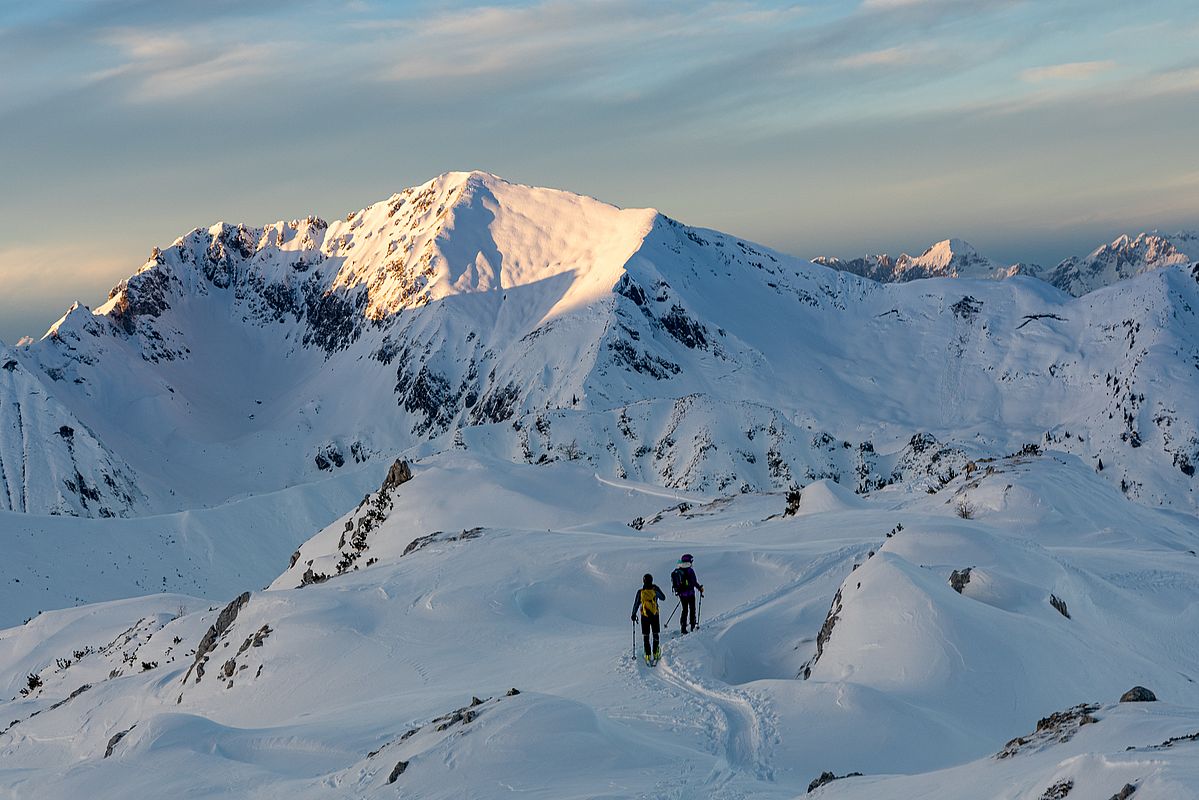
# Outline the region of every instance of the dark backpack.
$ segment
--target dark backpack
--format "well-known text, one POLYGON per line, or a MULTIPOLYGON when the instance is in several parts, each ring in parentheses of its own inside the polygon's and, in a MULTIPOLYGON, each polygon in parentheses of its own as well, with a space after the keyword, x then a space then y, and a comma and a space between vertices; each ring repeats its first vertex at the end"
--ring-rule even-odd
POLYGON ((683 567, 679 567, 671 572, 672 589, 675 595, 690 588, 690 580, 687 572, 683 567))

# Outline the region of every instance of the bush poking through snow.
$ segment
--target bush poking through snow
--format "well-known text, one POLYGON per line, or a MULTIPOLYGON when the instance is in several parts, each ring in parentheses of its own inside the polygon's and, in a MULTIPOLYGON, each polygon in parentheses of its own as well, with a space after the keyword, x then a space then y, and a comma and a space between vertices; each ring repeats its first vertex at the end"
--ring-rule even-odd
POLYGON ((958 501, 955 507, 955 512, 958 517, 965 519, 973 519, 975 516, 975 510, 974 506, 964 499, 958 501))
POLYGON ((784 516, 793 516, 798 512, 802 498, 802 491, 797 485, 792 485, 789 489, 786 496, 786 507, 784 511, 784 516))

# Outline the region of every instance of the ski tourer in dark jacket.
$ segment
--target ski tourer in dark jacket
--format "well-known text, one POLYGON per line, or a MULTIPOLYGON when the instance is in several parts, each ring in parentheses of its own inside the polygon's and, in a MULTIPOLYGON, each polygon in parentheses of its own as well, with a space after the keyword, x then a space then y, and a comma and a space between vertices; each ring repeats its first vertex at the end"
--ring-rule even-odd
POLYGON ((704 589, 703 585, 699 583, 693 567, 693 557, 689 553, 683 555, 671 576, 672 580, 672 591, 679 597, 682 613, 680 619, 682 634, 689 633, 688 621, 690 617, 690 630, 694 630, 697 624, 696 602, 695 593, 696 589, 703 596, 704 589))

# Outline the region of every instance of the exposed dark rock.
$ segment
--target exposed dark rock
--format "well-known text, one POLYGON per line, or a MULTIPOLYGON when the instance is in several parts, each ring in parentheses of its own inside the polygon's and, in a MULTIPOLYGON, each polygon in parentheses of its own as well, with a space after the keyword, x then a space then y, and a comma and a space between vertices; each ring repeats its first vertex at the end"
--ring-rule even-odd
POLYGON ((660 318, 663 328, 674 338, 687 347, 693 349, 707 347, 707 331, 704 325, 688 316, 684 308, 677 304, 673 304, 666 315, 660 318))
POLYGON ((975 316, 980 312, 983 305, 981 301, 971 296, 965 296, 951 306, 954 315, 967 321, 972 321, 975 316))
POLYGON ((1155 750, 1172 748, 1174 744, 1181 742, 1195 742, 1199 741, 1199 731, 1191 734, 1172 737, 1162 742, 1161 744, 1144 748, 1129 747, 1128 750, 1142 749, 1155 750))
POLYGON ((339 448, 333 444, 327 444, 313 457, 317 468, 323 471, 327 471, 344 466, 345 459, 339 448))
POLYGON ((973 567, 967 567, 961 570, 954 570, 949 577, 949 584, 957 593, 961 594, 966 585, 970 582, 970 577, 973 567))
POLYGON ((205 634, 197 648, 194 662, 185 675, 183 680, 185 684, 194 670, 196 674, 196 684, 201 681, 204 671, 204 664, 207 660, 208 654, 216 648, 217 641, 230 627, 237 617, 240 611, 248 602, 251 596, 249 591, 243 593, 227 605, 220 613, 217 619, 205 634))
POLYGON ((300 586, 310 585, 323 582, 329 579, 329 575, 322 573, 316 573, 310 565, 301 576, 301 582, 300 586))
POLYGON ((110 739, 107 745, 103 758, 107 758, 112 755, 116 746, 136 725, 136 724, 127 729, 114 734, 110 739))
POLYGON ((817 638, 817 653, 801 667, 801 674, 804 680, 810 678, 813 666, 817 663, 823 652, 825 646, 830 638, 842 608, 842 594, 839 588, 834 597, 828 613, 817 638))
POLYGON ((1134 686, 1120 697, 1119 702, 1123 703, 1128 702, 1153 702, 1157 701, 1155 694, 1150 690, 1141 686, 1134 686))
POLYGON ((635 346, 625 339, 616 339, 608 343, 608 348, 613 354, 615 362, 627 369, 639 373, 648 375, 657 380, 665 380, 681 372, 681 367, 677 364, 650 353, 639 351, 635 346))
POLYGON ((464 530, 459 535, 449 536, 444 532, 439 531, 414 539, 404 550, 401 557, 411 554, 437 541, 450 542, 466 541, 480 537, 484 529, 480 527, 464 530))
POLYGON ((519 695, 520 691, 514 687, 510 688, 506 694, 508 697, 519 695))
POLYGON ((386 492, 412 479, 412 474, 411 469, 407 461, 401 459, 397 459, 391 466, 380 490, 382 492, 386 492))
POLYGON ((298 550, 292 554, 289 564, 289 569, 295 566, 301 556, 301 552, 298 550))
POLYGON ((1068 619, 1071 619, 1066 603, 1055 595, 1051 594, 1049 601, 1052 607, 1058 611, 1063 616, 1068 619))
POLYGON ((1136 790, 1136 785, 1126 783, 1122 789, 1111 797, 1110 800, 1126 800, 1134 794, 1136 790))
POLYGON ((1011 739, 996 756, 1000 759, 1009 758, 1027 751, 1040 749, 1045 746, 1070 741, 1082 725, 1095 723, 1100 721, 1091 714, 1099 709, 1099 704, 1080 704, 1071 708, 1053 714, 1038 721, 1036 729, 1032 734, 1011 739))
POLYGON ((388 784, 394 783, 403 772, 407 769, 409 762, 407 761, 399 761, 393 768, 388 778, 388 784))
POLYGON ((1071 779, 1066 779, 1058 782, 1047 788, 1041 795, 1040 800, 1062 800, 1069 795, 1074 786, 1074 781, 1071 779))
POLYGON ((863 776, 861 772, 852 772, 842 776, 838 776, 831 771, 825 771, 818 777, 810 782, 807 791, 809 793, 820 787, 833 781, 847 778, 863 776))

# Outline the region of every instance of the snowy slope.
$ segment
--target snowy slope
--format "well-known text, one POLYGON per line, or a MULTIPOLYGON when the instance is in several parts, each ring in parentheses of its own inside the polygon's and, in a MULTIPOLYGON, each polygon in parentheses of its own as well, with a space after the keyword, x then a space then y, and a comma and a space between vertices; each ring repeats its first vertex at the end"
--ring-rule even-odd
MULTIPOLYGON (((105 445, 132 465, 153 510, 175 511, 310 482, 350 465, 430 454, 452 446, 527 464, 581 459, 604 475, 703 491, 771 489, 831 477, 862 491, 891 483, 938 484, 972 457, 1006 455, 1032 442, 1059 447, 1106 466, 1102 476, 1144 502, 1196 507, 1192 466, 1199 458, 1194 360, 1199 354, 1196 280, 1180 268, 1159 271, 1077 301, 1027 277, 1004 281, 938 280, 885 285, 814 265, 717 232, 689 227, 649 210, 624 210, 566 192, 516 185, 485 173, 449 173, 333 223, 310 219, 253 228, 221 224, 192 232, 153 256, 94 313, 78 308, 18 356, 105 445)), ((929 269, 955 270, 982 257, 952 239, 916 260, 929 269)))
POLYGON ((1110 243, 1101 246, 1085 257, 1073 256, 1062 262, 1044 278, 1057 287, 1077 296, 1146 272, 1178 265, 1187 265, 1199 260, 1199 233, 1187 231, 1168 236, 1155 231, 1134 236, 1122 235, 1110 243))
POLYGON ((83 519, 66 515, 46 516, 0 510, 0 550, 5 554, 0 575, 0 625, 14 625, 47 610, 136 596, 152 592, 173 592, 220 599, 245 587, 261 588, 271 582, 297 546, 355 503, 377 478, 367 468, 359 467, 318 483, 301 485, 241 499, 210 508, 161 515, 106 519, 83 519))
POLYGON ((1003 265, 979 253, 973 246, 961 239, 953 238, 935 243, 918 256, 911 256, 905 253, 894 259, 885 254, 872 255, 846 260, 822 255, 812 259, 813 263, 848 272, 877 281, 887 283, 902 282, 935 277, 956 277, 997 280, 1022 275, 1038 277, 1041 269, 1035 265, 1023 264, 1003 265))
POLYGON ((61 514, 95 517, 125 516, 145 509, 145 500, 133 470, 99 441, 91 431, 53 396, 40 381, 23 366, 13 351, 0 342, 0 459, 0 510, 44 515, 61 514))
POLYGON ((1133 504, 1075 456, 1053 452, 995 460, 933 494, 890 488, 863 499, 822 481, 804 489, 796 516, 783 516, 784 494, 703 496, 599 478, 576 462, 536 468, 448 452, 427 461, 312 539, 273 588, 197 608, 195 599, 170 596, 49 613, 0 635, 1 719, 17 721, 0 733, 0 786, 19 796, 88 796, 471 797, 797 797, 824 771, 866 773, 819 789, 822 797, 1037 797, 1053 783, 1073 777, 1081 796, 1107 798, 1129 781, 1147 798, 1196 798, 1194 741, 1145 749, 1198 730, 1199 576, 1194 517, 1133 504), (663 662, 652 670, 630 659, 629 607, 641 573, 650 569, 661 583, 680 551, 693 552, 705 593, 699 632, 666 638, 663 662), (1011 738, 1030 735, 1040 718, 1081 703, 1096 703, 1096 722, 1063 743, 1047 733, 1007 759, 993 758, 1011 738), (297 589, 299 566, 332 564, 347 521, 355 534, 374 508, 362 556, 345 574, 297 589), (1115 701, 1136 683, 1152 688, 1162 701, 1133 707, 1115 701), (953 570, 972 570, 960 594, 949 583, 953 570))

